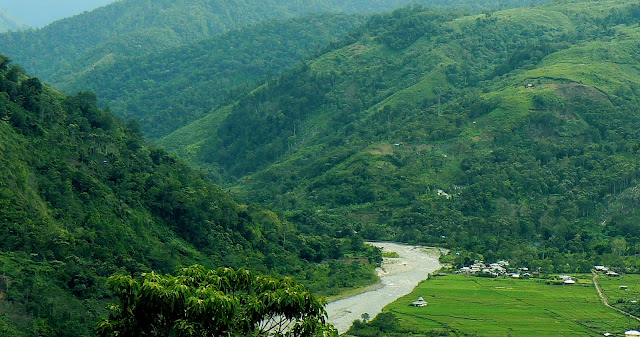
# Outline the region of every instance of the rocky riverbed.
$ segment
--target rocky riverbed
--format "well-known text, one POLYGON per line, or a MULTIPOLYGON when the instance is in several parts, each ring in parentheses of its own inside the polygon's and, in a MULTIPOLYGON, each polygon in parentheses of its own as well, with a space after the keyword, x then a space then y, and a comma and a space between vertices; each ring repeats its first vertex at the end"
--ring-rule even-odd
POLYGON ((361 319, 362 313, 368 313, 372 319, 388 304, 411 292, 419 282, 426 279, 429 273, 433 273, 441 268, 439 261, 441 250, 432 248, 388 242, 376 242, 371 244, 380 247, 385 251, 399 253, 399 258, 385 258, 381 267, 377 269, 381 282, 381 286, 373 290, 331 302, 326 307, 329 320, 341 333, 346 332, 354 320, 361 319))

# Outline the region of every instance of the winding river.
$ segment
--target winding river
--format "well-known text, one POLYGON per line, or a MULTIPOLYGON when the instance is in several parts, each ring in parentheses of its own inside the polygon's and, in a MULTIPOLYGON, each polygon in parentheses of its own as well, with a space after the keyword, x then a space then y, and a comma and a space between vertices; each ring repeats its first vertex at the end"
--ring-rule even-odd
POLYGON ((429 273, 433 273, 441 268, 439 261, 439 253, 437 249, 428 249, 418 246, 387 242, 373 242, 369 244, 382 248, 385 251, 398 253, 400 258, 384 258, 381 268, 377 269, 382 284, 379 288, 356 295, 331 302, 327 305, 328 320, 342 333, 347 331, 354 320, 361 319, 362 313, 368 313, 372 319, 388 304, 411 292, 419 282, 426 279, 429 273))

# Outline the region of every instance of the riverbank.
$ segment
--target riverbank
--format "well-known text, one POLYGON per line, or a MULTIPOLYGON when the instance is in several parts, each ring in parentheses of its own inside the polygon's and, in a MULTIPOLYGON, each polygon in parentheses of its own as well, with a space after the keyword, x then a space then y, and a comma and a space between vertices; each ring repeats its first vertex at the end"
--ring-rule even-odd
POLYGON ((427 278, 429 274, 441 269, 439 258, 444 251, 440 249, 386 242, 373 242, 369 244, 382 248, 385 251, 398 253, 398 258, 384 258, 382 265, 377 271, 381 281, 377 284, 364 289, 368 290, 356 295, 336 300, 329 303, 326 308, 330 322, 342 333, 348 330, 354 320, 361 319, 362 314, 367 313, 372 319, 380 312, 384 306, 409 293, 416 287, 419 282, 427 278))

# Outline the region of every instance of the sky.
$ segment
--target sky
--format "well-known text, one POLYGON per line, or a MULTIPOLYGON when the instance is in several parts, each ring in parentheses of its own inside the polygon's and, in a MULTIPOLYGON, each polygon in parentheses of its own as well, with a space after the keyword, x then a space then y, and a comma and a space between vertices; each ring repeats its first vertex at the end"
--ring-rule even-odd
POLYGON ((62 18, 68 17, 106 5, 117 0, 0 0, 0 7, 7 11, 11 15, 31 26, 40 27, 62 18))

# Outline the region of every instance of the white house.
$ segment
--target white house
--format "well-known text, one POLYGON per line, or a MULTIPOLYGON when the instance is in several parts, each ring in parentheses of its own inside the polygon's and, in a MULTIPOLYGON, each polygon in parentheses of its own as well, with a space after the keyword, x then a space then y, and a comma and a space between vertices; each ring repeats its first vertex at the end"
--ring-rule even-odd
POLYGON ((594 268, 596 271, 605 272, 609 270, 607 267, 600 265, 596 265, 598 266, 594 266, 594 268))

